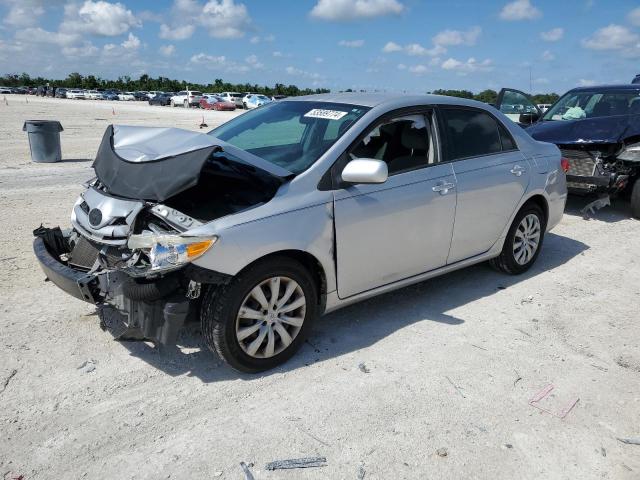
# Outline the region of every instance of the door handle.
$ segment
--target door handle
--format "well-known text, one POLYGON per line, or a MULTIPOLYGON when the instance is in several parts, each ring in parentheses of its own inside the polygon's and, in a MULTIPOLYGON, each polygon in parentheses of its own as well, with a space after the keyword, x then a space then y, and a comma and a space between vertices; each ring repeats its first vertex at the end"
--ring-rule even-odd
POLYGON ((517 176, 521 176, 522 174, 526 172, 526 170, 525 168, 518 165, 515 165, 510 171, 513 175, 517 176))
POLYGON ((432 187, 432 190, 441 194, 441 195, 445 195, 446 194, 451 190, 455 188, 455 184, 446 182, 440 182, 438 183, 432 187))

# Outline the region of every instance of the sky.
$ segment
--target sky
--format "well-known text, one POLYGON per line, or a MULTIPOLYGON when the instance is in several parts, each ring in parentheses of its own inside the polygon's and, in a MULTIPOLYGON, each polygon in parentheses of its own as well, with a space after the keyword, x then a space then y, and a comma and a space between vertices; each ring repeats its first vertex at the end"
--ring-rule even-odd
POLYGON ((640 70, 640 0, 207 0, 78 0, 0 0, 0 73, 25 73, 63 79, 70 71, 110 78, 126 75, 136 78, 143 73, 200 83, 212 83, 217 77, 234 83, 293 84, 303 87, 325 87, 337 92, 346 88, 421 93, 438 89, 467 89, 476 92, 489 88, 513 87, 524 91, 561 93, 575 86, 608 83, 628 83, 640 70))

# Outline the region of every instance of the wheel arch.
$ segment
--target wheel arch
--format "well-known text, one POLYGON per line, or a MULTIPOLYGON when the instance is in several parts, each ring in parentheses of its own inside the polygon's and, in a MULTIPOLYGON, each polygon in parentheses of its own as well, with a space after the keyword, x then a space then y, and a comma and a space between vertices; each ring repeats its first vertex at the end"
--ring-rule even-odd
POLYGON ((547 199, 541 194, 538 193, 531 196, 523 203, 518 212, 528 205, 534 204, 540 207, 544 214, 545 218, 545 223, 548 222, 549 216, 549 205, 547 199))
POLYGON ((283 250, 275 251, 256 259, 244 267, 238 274, 251 268, 257 264, 268 259, 276 257, 286 257, 295 260, 308 270, 316 284, 318 295, 318 304, 322 313, 326 304, 327 284, 327 279, 325 270, 320 261, 312 254, 302 250, 293 249, 283 250))

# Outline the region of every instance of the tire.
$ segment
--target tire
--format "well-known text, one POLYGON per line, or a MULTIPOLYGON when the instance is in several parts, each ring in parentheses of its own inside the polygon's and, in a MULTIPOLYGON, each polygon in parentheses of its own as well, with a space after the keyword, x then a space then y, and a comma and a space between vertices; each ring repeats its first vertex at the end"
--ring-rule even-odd
POLYGON ((318 314, 318 302, 317 287, 309 271, 299 263, 287 257, 273 257, 258 263, 241 272, 226 285, 208 289, 203 296, 201 311, 201 325, 204 339, 209 349, 216 353, 233 368, 241 372, 256 373, 271 369, 283 363, 293 356, 302 345, 311 329, 318 314), (279 313, 275 306, 272 314, 269 306, 271 298, 264 297, 262 301, 269 301, 268 311, 272 316, 270 321, 259 310, 259 305, 251 293, 260 287, 262 292, 269 295, 271 290, 264 290, 262 284, 274 277, 282 278, 278 283, 278 298, 283 298, 289 284, 287 280, 296 284, 294 292, 283 302, 282 309, 297 303, 303 295, 306 304, 288 313, 299 316, 290 319, 299 322, 302 317, 301 325, 295 326, 280 321, 280 315, 274 321, 274 316, 279 313), (259 318, 249 319, 238 316, 241 307, 253 314, 261 314, 259 318), (250 330, 255 327, 259 328, 244 339, 239 339, 243 329, 250 330), (284 337, 279 332, 281 328, 287 329, 286 334, 293 340, 286 346, 284 337), (249 352, 254 342, 260 345, 253 356, 249 352), (271 342, 271 357, 268 353, 269 339, 276 339, 271 342))
POLYGON ((248 110, 247 104, 245 103, 243 103, 243 108, 244 110, 248 110))
POLYGON ((640 219, 640 177, 638 177, 634 183, 631 192, 630 200, 631 210, 632 216, 637 219, 640 219))
POLYGON ((533 203, 528 203, 523 206, 516 216, 508 232, 500 255, 489 262, 492 267, 497 270, 512 275, 516 275, 526 272, 535 262, 539 254, 542 247, 546 228, 546 218, 541 208, 537 205, 533 203), (528 252, 532 247, 527 248, 523 246, 519 249, 516 245, 518 241, 521 245, 526 241, 521 239, 523 235, 531 241, 538 243, 531 255, 528 252), (526 218, 529 225, 537 223, 538 236, 536 241, 534 234, 529 235, 525 232, 528 226, 524 223, 526 218), (522 249, 525 250, 523 254, 522 249))
POLYGON ((189 108, 189 105, 188 100, 184 100, 183 103, 183 107, 185 108, 189 108))
POLYGON ((170 100, 170 105, 171 107, 175 107, 175 103, 173 99, 170 100))

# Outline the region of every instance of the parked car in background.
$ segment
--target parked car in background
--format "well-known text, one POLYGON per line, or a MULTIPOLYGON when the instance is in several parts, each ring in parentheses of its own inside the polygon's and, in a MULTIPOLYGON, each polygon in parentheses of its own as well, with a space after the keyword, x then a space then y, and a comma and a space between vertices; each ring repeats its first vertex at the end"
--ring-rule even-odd
POLYGON ((221 111, 232 111, 236 109, 236 105, 235 102, 231 102, 224 99, 216 95, 209 94, 201 96, 200 104, 201 108, 211 110, 211 109, 221 111))
POLYGON ((27 94, 27 88, 23 87, 13 87, 12 90, 14 94, 27 94))
POLYGON ((118 94, 118 99, 121 101, 133 101, 136 99, 135 98, 132 92, 122 92, 118 94))
POLYGON ((142 91, 135 91, 137 92, 133 92, 134 97, 136 101, 147 101, 149 97, 148 96, 148 92, 142 91))
POLYGON ((150 99, 154 97, 158 94, 165 93, 161 91, 150 91, 148 92, 147 93, 147 97, 150 99))
POLYGON ((55 97, 58 98, 67 98, 66 94, 68 89, 61 87, 57 89, 56 90, 55 97))
POLYGON ((181 91, 172 96, 171 101, 171 107, 182 106, 186 108, 193 106, 199 106, 200 100, 202 96, 202 92, 190 90, 184 90, 186 91, 181 91))
MULTIPOLYGON (((517 120, 526 126, 526 130, 534 139, 557 144, 570 167, 567 177, 569 192, 582 195, 591 194, 598 196, 620 195, 629 198, 633 217, 640 218, 640 84, 626 85, 594 86, 576 88, 566 93, 545 113, 541 112, 525 94, 516 90, 503 89, 498 98, 497 106, 502 112, 506 108, 500 101, 501 97, 511 103, 515 97, 522 103, 529 100, 531 113, 524 113, 517 120)), ((598 201, 586 206, 588 210, 592 205, 601 206, 607 203, 598 201)))
POLYGON ((538 107, 542 113, 544 113, 550 108, 552 104, 537 104, 538 107))
POLYGON ((13 94, 13 90, 9 87, 0 87, 0 94, 5 94, 3 95, 9 94, 13 94))
POLYGON ((243 108, 242 97, 243 97, 241 93, 235 92, 224 92, 215 95, 217 95, 227 101, 235 103, 237 108, 243 108))
POLYGON ((82 90, 76 89, 70 89, 72 90, 67 90, 66 94, 66 98, 71 99, 85 99, 85 94, 82 90))
POLYGON ((106 100, 119 101, 119 97, 120 93, 116 91, 112 90, 108 90, 104 92, 103 93, 103 94, 106 100))
POLYGON ((95 100, 103 100, 105 99, 105 95, 97 90, 90 90, 85 94, 85 98, 95 100))
POLYGON ((534 264, 542 248, 545 234, 562 219, 566 198, 566 183, 559 149, 554 145, 537 141, 491 106, 466 99, 424 95, 353 94, 311 96, 271 103, 232 119, 207 134, 171 128, 109 126, 93 163, 96 176, 78 198, 71 217, 72 229, 38 227, 33 249, 48 279, 67 293, 111 311, 124 325, 125 338, 173 344, 186 319, 198 315, 206 344, 235 369, 256 373, 282 364, 301 347, 319 315, 386 292, 483 261, 508 274, 522 274, 534 264))
POLYGON ((149 105, 156 105, 165 106, 170 105, 172 95, 163 93, 158 93, 148 100, 149 105))
POLYGON ((640 84, 640 74, 639 74, 632 80, 632 84, 640 84))
POLYGON ((272 98, 275 101, 282 100, 288 97, 287 95, 273 95, 272 98))
POLYGON ((247 94, 243 99, 243 107, 246 109, 252 109, 264 105, 273 101, 271 98, 261 94, 247 94))

